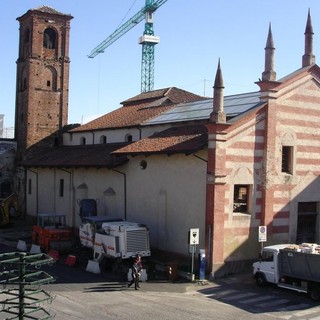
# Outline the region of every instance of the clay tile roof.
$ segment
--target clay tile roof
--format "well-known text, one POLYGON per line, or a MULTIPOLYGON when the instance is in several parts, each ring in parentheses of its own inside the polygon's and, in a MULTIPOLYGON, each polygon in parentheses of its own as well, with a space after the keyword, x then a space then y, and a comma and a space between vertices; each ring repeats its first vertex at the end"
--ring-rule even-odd
POLYGON ((161 154, 168 154, 181 153, 190 154, 204 148, 207 144, 207 128, 203 125, 194 125, 190 126, 173 127, 158 133, 156 133, 149 137, 138 141, 124 147, 113 152, 112 154, 118 155, 123 154, 152 154, 156 153, 161 154))
MULTIPOLYGON (((63 13, 58 11, 55 9, 49 6, 47 6, 43 5, 33 9, 30 10, 33 11, 39 11, 45 13, 61 15, 67 15, 63 13)), ((66 14, 69 15, 71 14, 66 14)))
POLYGON ((77 128, 70 131, 73 132, 77 132, 97 130, 112 128, 116 128, 136 126, 140 125, 149 120, 172 108, 179 103, 188 102, 205 99, 205 98, 183 90, 173 87, 164 89, 156 90, 149 92, 142 93, 134 97, 122 102, 123 106, 113 111, 77 128))
POLYGON ((147 102, 145 101, 155 100, 164 97, 171 103, 175 104, 176 103, 188 102, 198 100, 199 100, 203 97, 196 95, 190 92, 174 87, 171 87, 167 88, 155 90, 148 92, 144 92, 140 94, 122 102, 120 103, 124 105, 128 105, 134 103, 136 103, 135 104, 142 101, 147 102))
POLYGON ((94 167, 98 168, 103 167, 111 168, 126 162, 127 158, 125 156, 115 157, 110 155, 111 152, 126 145, 128 143, 115 143, 113 144, 87 145, 79 146, 71 146, 44 148, 37 148, 37 153, 33 154, 32 158, 23 161, 22 165, 26 167, 59 167, 63 168, 76 167, 94 167))
POLYGON ((74 18, 70 15, 72 14, 65 14, 61 12, 60 12, 53 8, 49 6, 42 5, 42 6, 28 10, 26 13, 16 19, 19 21, 30 14, 31 14, 34 12, 40 12, 53 15, 67 16, 71 19, 74 18))

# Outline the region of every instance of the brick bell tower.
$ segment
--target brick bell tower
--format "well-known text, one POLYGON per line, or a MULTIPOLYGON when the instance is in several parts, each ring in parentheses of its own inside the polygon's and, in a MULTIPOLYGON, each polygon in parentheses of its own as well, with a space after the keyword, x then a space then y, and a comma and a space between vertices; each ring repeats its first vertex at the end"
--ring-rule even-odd
POLYGON ((17 160, 23 160, 26 149, 49 136, 53 136, 56 145, 59 141, 60 133, 63 126, 67 124, 68 118, 69 69, 69 50, 70 20, 74 17, 59 12, 52 8, 47 6, 42 6, 38 8, 29 10, 23 15, 17 18, 20 24, 19 35, 19 54, 17 62, 16 104, 15 127, 15 138, 17 141, 17 160))

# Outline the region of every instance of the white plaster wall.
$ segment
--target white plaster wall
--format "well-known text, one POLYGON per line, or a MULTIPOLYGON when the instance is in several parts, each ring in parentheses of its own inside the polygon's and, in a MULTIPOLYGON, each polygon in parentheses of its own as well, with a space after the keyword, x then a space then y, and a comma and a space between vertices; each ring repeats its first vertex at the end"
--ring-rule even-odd
POLYGON ((104 135, 107 137, 107 143, 111 143, 126 142, 126 135, 132 135, 133 141, 137 141, 141 139, 149 136, 156 132, 162 131, 170 127, 170 125, 163 126, 150 126, 142 127, 141 130, 137 128, 130 128, 109 130, 103 130, 91 132, 83 132, 65 133, 63 136, 63 145, 80 145, 81 136, 86 138, 86 144, 100 144, 100 137, 104 135))
MULTIPOLYGON (((205 238, 204 234, 205 228, 206 162, 191 155, 174 155, 169 157, 165 155, 154 155, 146 158, 139 156, 130 159, 128 163, 114 170, 104 169, 85 169, 61 170, 45 169, 29 171, 27 179, 31 178, 33 189, 31 195, 27 194, 28 214, 36 215, 37 199, 39 212, 59 212, 67 214, 67 223, 71 226, 78 227, 80 224, 79 207, 76 200, 84 198, 99 199, 98 215, 107 215, 111 217, 124 218, 130 221, 145 223, 150 228, 150 235, 151 245, 166 250, 182 254, 188 255, 188 232, 190 228, 200 228, 200 243, 199 248, 204 248, 205 238), (59 197, 59 179, 64 179, 64 197, 59 197), (146 170, 141 170, 139 166, 141 160, 146 160, 148 164, 146 170), (126 208, 124 185, 126 179, 126 208), (38 179, 38 189, 35 187, 38 179), (38 197, 35 191, 38 190, 38 197)), ((206 160, 206 150, 197 154, 206 160)))
MULTIPOLYGON (((80 169, 74 171, 74 189, 76 202, 84 198, 89 198, 98 200, 98 215, 106 215, 112 218, 124 218, 125 205, 124 200, 124 176, 121 174, 112 170, 106 169, 95 169, 80 169), (87 189, 80 188, 84 184, 86 183, 87 189), (114 194, 110 196, 110 190, 114 190, 114 194)), ((77 203, 76 212, 76 226, 80 226, 79 207, 77 203)))
POLYGON ((124 214, 124 180, 123 175, 107 169, 75 169, 71 170, 39 169, 27 170, 27 182, 30 178, 32 182, 32 191, 29 195, 27 187, 27 214, 37 217, 37 213, 66 213, 68 225, 78 227, 81 221, 79 215, 80 209, 77 201, 86 198, 98 199, 98 215, 107 215, 111 217, 116 217, 123 218, 124 214), (59 184, 60 179, 64 179, 64 193, 63 197, 59 197, 59 184), (114 194, 106 193, 104 192, 109 189, 114 191, 114 194), (84 184, 87 188, 81 188, 84 184))
MULTIPOLYGON (((175 252, 187 255, 189 250, 188 241, 188 232, 190 228, 200 228, 200 243, 199 248, 204 248, 205 236, 205 205, 206 183, 206 162, 199 159, 191 155, 175 155, 169 157, 165 155, 155 155, 145 158, 141 156, 130 159, 130 169, 128 172, 128 220, 133 220, 144 223, 150 228, 150 235, 151 245, 167 251, 175 252), (146 160, 148 164, 146 170, 141 170, 139 166, 141 160, 146 160)), ((199 155, 206 159, 206 152, 201 152, 199 155)))
POLYGON ((71 222, 69 218, 72 204, 70 200, 71 194, 71 174, 65 171, 52 169, 32 169, 32 171, 27 169, 27 215, 36 216, 40 213, 64 213, 67 215, 69 224, 71 222), (59 192, 60 179, 64 179, 64 193, 63 197, 60 197, 59 192), (31 195, 29 192, 29 179, 31 179, 31 195))
POLYGON ((27 206, 26 210, 28 215, 35 216, 35 217, 40 213, 50 213, 55 212, 54 199, 55 187, 54 174, 54 170, 46 169, 33 169, 31 170, 27 170, 26 191, 26 198, 27 206), (31 191, 30 188, 30 179, 31 181, 31 191))

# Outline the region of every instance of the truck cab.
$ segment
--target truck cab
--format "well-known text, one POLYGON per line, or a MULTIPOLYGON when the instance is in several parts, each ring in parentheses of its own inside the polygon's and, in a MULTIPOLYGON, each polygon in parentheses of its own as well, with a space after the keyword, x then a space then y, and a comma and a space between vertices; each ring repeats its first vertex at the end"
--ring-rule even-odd
POLYGON ((309 294, 312 299, 316 301, 320 300, 320 245, 311 243, 304 243, 299 245, 293 244, 284 244, 269 246, 262 249, 259 261, 253 263, 253 276, 259 286, 263 286, 269 283, 275 284, 279 287, 309 294))
POLYGON ((256 281, 259 286, 263 286, 267 283, 271 283, 278 284, 280 278, 278 264, 279 266, 279 253, 280 249, 286 248, 289 244, 280 244, 278 245, 274 245, 263 248, 260 254, 260 258, 258 262, 253 263, 253 275, 256 281))

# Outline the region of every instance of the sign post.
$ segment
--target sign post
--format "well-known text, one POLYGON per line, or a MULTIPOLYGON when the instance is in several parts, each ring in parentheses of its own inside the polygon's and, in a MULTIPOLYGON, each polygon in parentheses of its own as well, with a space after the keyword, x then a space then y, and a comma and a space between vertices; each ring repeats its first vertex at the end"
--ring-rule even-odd
POLYGON ((258 239, 258 240, 261 244, 261 249, 263 246, 263 242, 266 242, 267 240, 267 227, 265 226, 259 226, 258 239))
POLYGON ((191 266, 191 275, 193 281, 194 269, 194 260, 196 245, 200 244, 199 243, 199 228, 193 228, 189 230, 189 244, 191 248, 192 257, 191 266))

